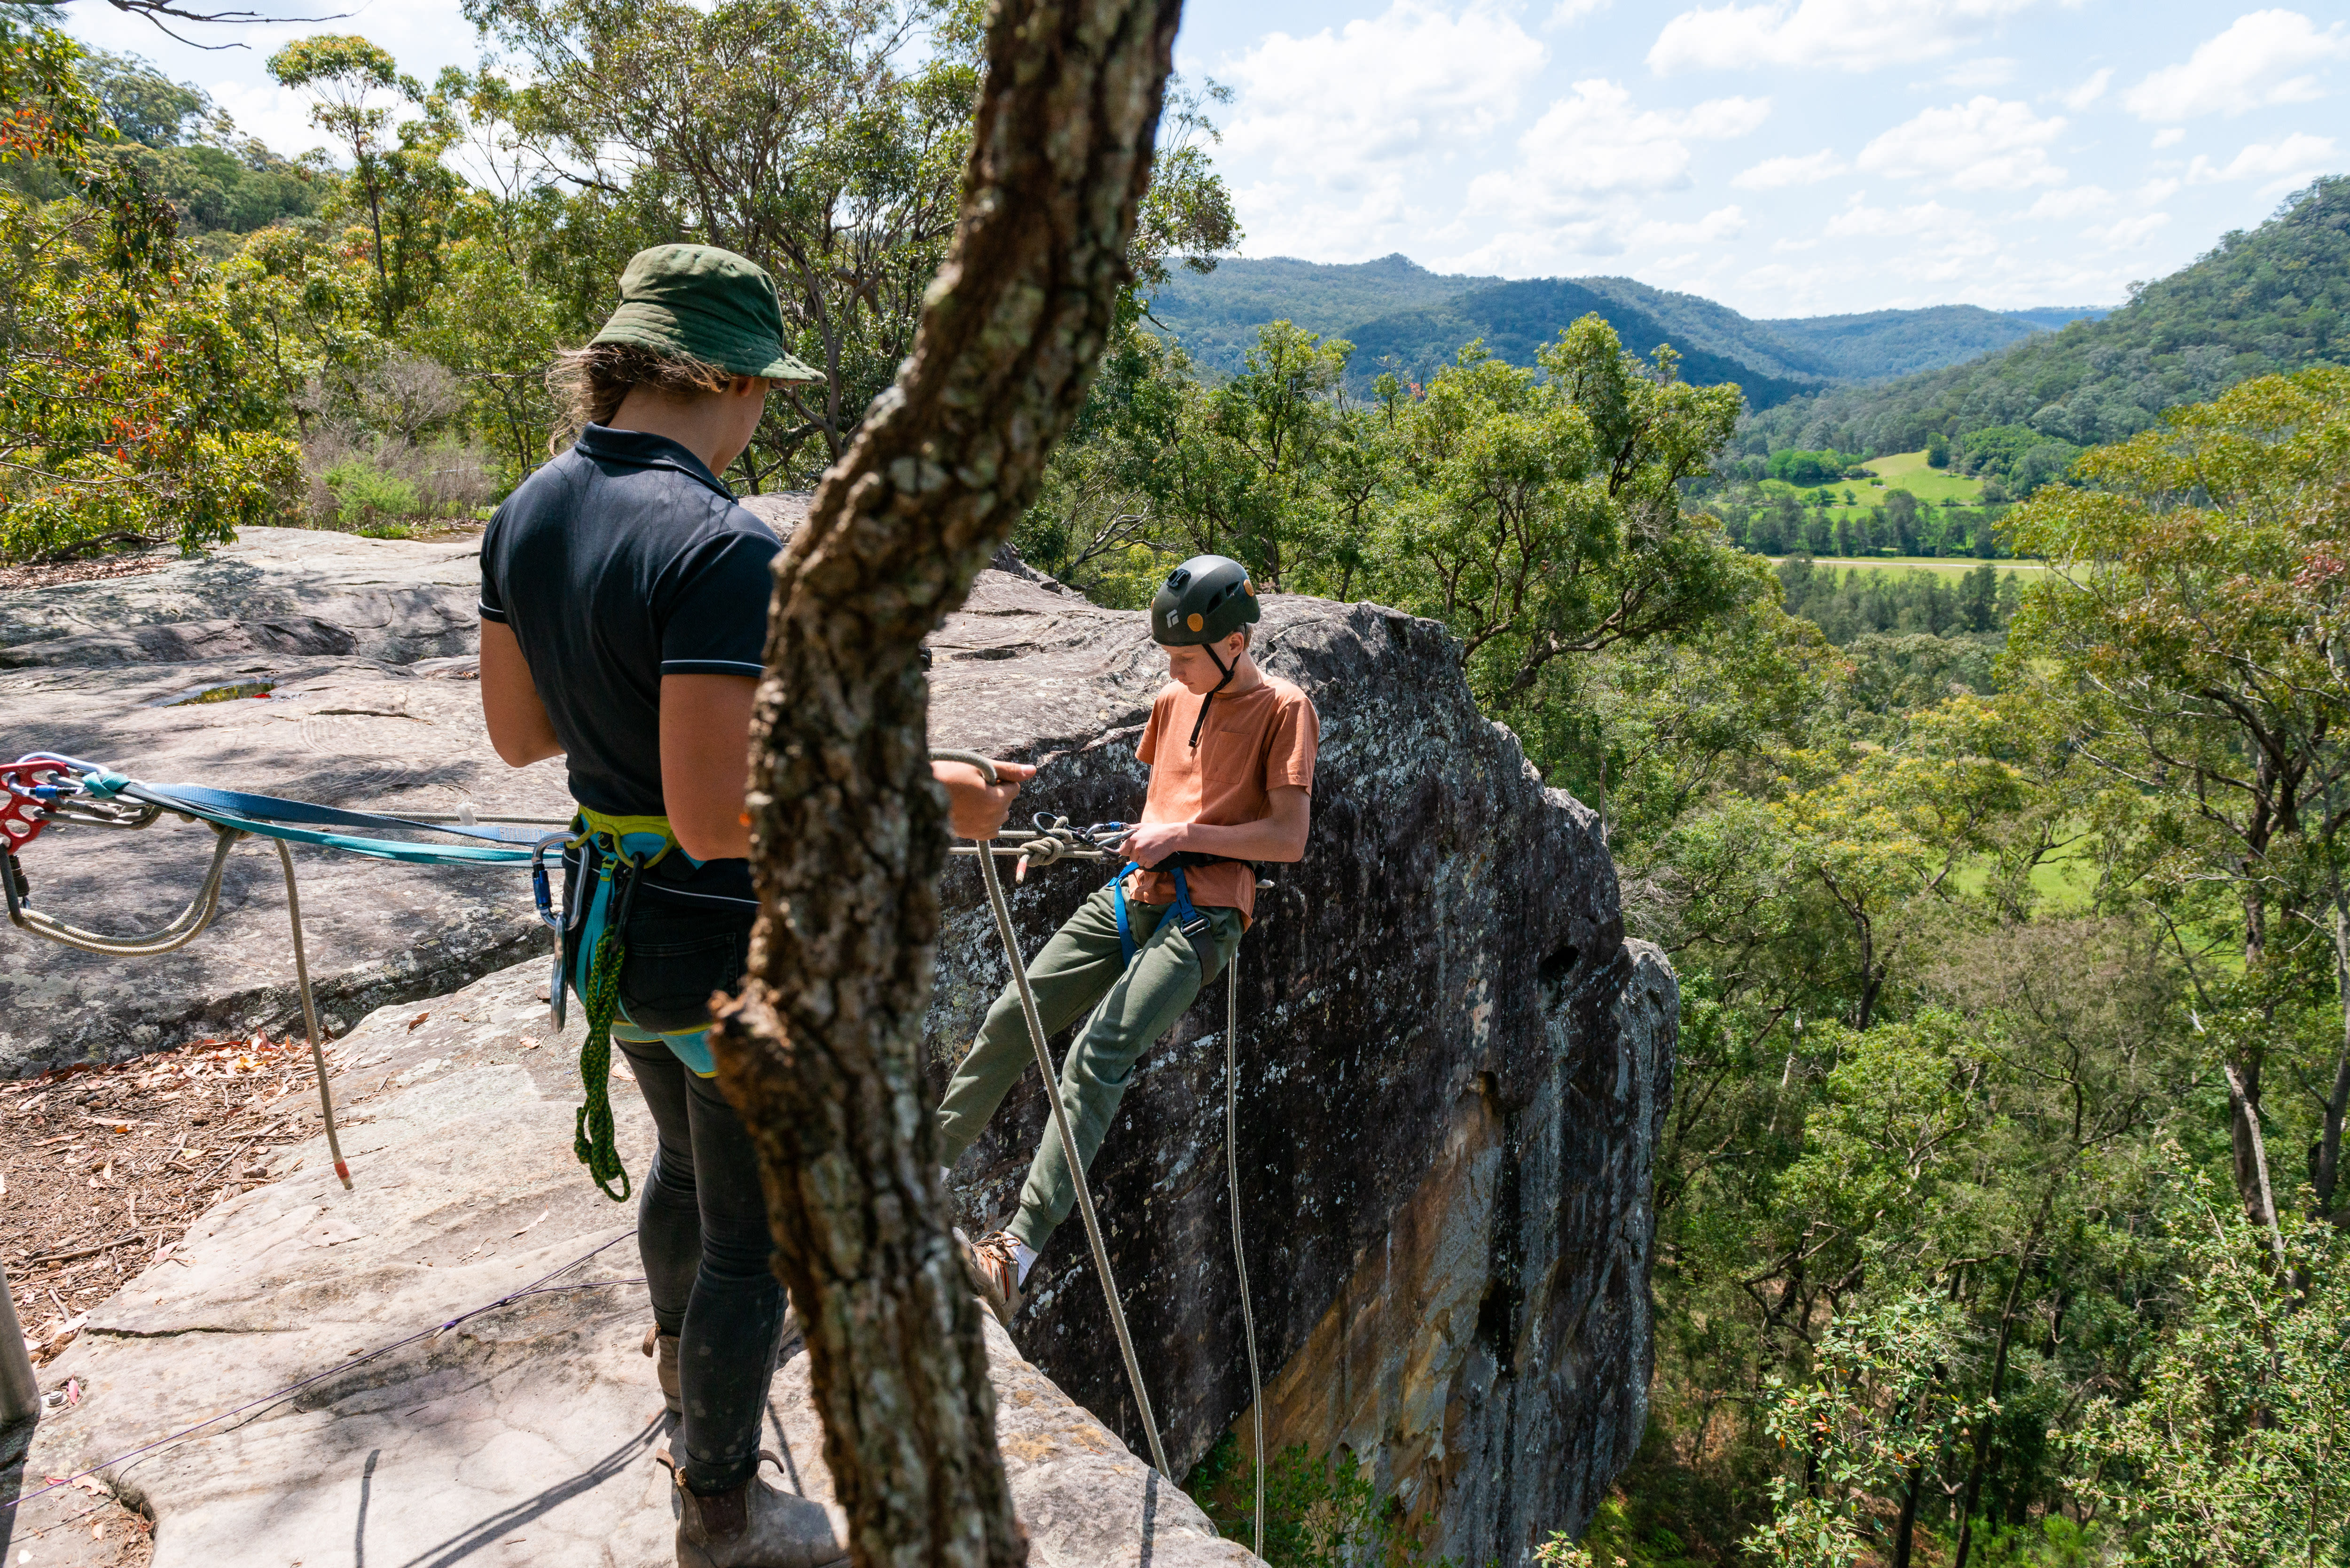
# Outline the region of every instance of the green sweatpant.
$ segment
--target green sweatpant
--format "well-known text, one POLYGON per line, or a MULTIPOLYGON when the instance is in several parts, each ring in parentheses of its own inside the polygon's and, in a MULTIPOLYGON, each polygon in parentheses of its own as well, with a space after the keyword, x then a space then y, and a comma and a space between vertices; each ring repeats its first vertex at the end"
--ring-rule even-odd
MULTIPOLYGON (((1082 1159, 1088 1169, 1140 1056, 1172 1026, 1207 982, 1230 961, 1243 933, 1241 914, 1232 908, 1199 908, 1210 924, 1201 941, 1209 948, 1207 968, 1166 907, 1128 901, 1129 926, 1140 948, 1130 966, 1121 953, 1111 885, 1105 885, 1079 909, 1029 963, 1028 975, 1047 1039, 1092 1009, 1065 1059, 1058 1089, 1082 1159)), ((951 1166, 979 1136, 1004 1096, 1035 1059, 1015 987, 1009 984, 990 1009, 973 1046, 958 1068, 939 1110, 942 1163, 951 1166)), ((1057 1132, 1048 1119, 1022 1191, 1019 1214, 1007 1229, 1036 1251, 1076 1206, 1075 1188, 1057 1132)))

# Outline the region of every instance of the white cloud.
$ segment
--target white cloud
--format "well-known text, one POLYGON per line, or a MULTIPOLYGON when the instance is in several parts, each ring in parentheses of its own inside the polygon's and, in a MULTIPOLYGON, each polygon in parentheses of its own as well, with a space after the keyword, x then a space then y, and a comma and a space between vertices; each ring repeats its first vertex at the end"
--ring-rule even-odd
POLYGON ((2034 0, 1765 0, 1747 6, 1732 2, 1722 6, 1685 11, 1666 23, 1647 59, 1659 75, 1690 69, 1772 67, 1833 68, 1857 71, 1938 57, 1972 41, 1992 22, 2029 7, 2034 0))
POLYGON ((2077 113, 2085 109, 2100 99, 2107 90, 2113 73, 2110 67, 2103 67, 2095 72, 2077 86, 2061 96, 2060 101, 2068 109, 2077 113))
POLYGON ((2158 131, 2151 140, 2150 146, 2153 150, 2159 151, 2176 145, 2184 140, 2187 133, 2184 128, 2173 126, 2158 131))
POLYGON ((2334 157, 2334 139, 2295 132, 2273 143, 2256 143, 2245 146, 2225 168, 2214 166, 2207 157, 2199 155, 2190 165, 2185 179, 2189 185, 2259 178, 2281 179, 2296 185, 2323 170, 2334 157))
POLYGON ((1974 213, 1930 201, 1899 208, 1882 208, 1868 206, 1863 194, 1856 193, 1846 208, 1828 219, 1824 230, 1830 238, 1887 238, 1939 235, 1945 240, 1946 247, 1961 254, 1978 254, 1997 249, 1997 243, 1982 232, 1974 213))
POLYGON ((2143 119, 2158 123, 2178 121, 2212 112, 2237 115, 2266 105, 2311 101, 2324 95, 2306 67, 2327 59, 2350 56, 2350 38, 2341 22, 2320 33, 2305 16, 2289 10, 2274 9, 2243 14, 2222 33, 2197 47, 2188 61, 2154 71, 2125 96, 2126 108, 2143 119))
POLYGON ((1315 170, 1389 161, 1438 141, 1485 135, 1516 117, 1520 93, 1547 61, 1547 50, 1505 13, 1476 4, 1455 15, 1415 0, 1397 0, 1384 14, 1300 38, 1279 33, 1269 35, 1228 70, 1240 95, 1225 139, 1237 151, 1274 151, 1286 163, 1315 170))
POLYGON ((1382 252, 1442 221, 1413 209, 1406 187, 1431 159, 1477 155, 1479 142, 1518 119, 1522 93, 1546 64, 1549 51, 1506 12, 1478 0, 1455 13, 1419 0, 1396 0, 1383 14, 1301 37, 1274 32, 1217 74, 1233 84, 1238 94, 1224 141, 1231 154, 1257 158, 1262 178, 1235 180, 1234 195, 1253 253, 1351 261, 1382 252))
POLYGON ((1642 109, 1620 83, 1593 78, 1575 83, 1572 96, 1555 100, 1518 140, 1519 157, 1512 168, 1481 173, 1468 186, 1460 232, 1483 231, 1482 242, 1448 260, 1448 265, 1522 275, 1571 268, 1573 258, 1614 257, 1637 250, 1643 278, 1677 275, 1688 284, 1711 265, 1707 252, 1668 253, 1666 247, 1711 246, 1744 233, 1749 219, 1737 204, 1716 207, 1691 222, 1652 218, 1653 196, 1691 186, 1692 142, 1742 138, 1762 124, 1772 110, 1768 99, 1724 98, 1678 109, 1642 109))
POLYGON ((2018 73, 2018 63, 2014 59, 2002 57, 1989 57, 1963 62, 1945 73, 1941 79, 1944 85, 1965 89, 1972 89, 1999 87, 2014 79, 2018 73))
POLYGON ((2111 204, 2115 198, 2104 188, 2091 184, 2068 189, 2043 192, 2024 215, 2028 219, 2064 219, 2100 210, 2111 204))
POLYGON ((2180 180, 2165 176, 2148 179, 2134 194, 2134 200, 2140 208, 2152 208, 2166 201, 2180 188, 2180 180))
POLYGON ((2033 184, 2061 184, 2065 171, 2049 161, 2046 148, 2068 123, 2061 117, 2038 118, 2022 102, 1999 100, 1986 95, 1947 109, 1929 109, 1879 135, 1864 148, 1856 161, 1861 170, 1965 190, 2010 189, 2033 184))
POLYGON ((2113 250, 2141 245, 2149 236, 2170 222, 2169 214, 2163 213, 2151 213, 2119 219, 2109 224, 2082 230, 2082 236, 2113 250))
POLYGON ((1740 172, 1730 181, 1734 187, 1752 190, 1768 190, 1821 182, 1846 172, 1849 166, 1831 149, 1805 156, 1783 156, 1768 159, 1740 172))
POLYGON ((1513 170, 1489 171, 1471 182, 1469 193, 1471 210, 1508 211, 1530 207, 1563 220, 1589 214, 1591 196, 1677 190, 1689 184, 1690 140, 1726 140, 1746 135, 1761 125, 1770 113, 1770 100, 1736 98, 1709 100, 1679 112, 1637 109, 1627 89, 1602 78, 1575 82, 1573 96, 1555 101, 1518 141, 1522 156, 1513 170))
POLYGON ((1571 24, 1607 7, 1611 0, 1557 0, 1543 25, 1544 30, 1558 28, 1571 24))
POLYGON ((1678 223, 1660 222, 1644 223, 1632 232, 1630 243, 1638 247, 1713 243, 1740 236, 1747 228, 1747 220, 1740 206, 1733 204, 1711 211, 1694 223, 1678 223))

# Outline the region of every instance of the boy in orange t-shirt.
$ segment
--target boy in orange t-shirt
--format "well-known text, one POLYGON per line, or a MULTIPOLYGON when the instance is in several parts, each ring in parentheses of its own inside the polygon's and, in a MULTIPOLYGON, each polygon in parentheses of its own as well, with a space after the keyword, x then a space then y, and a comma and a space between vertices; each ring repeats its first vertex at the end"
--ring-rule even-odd
MULTIPOLYGON (((1065 1060, 1058 1090, 1084 1164, 1089 1168, 1137 1063, 1232 958, 1253 909, 1255 861, 1296 862, 1305 850, 1319 719, 1309 699, 1294 684, 1263 674, 1248 653, 1259 606, 1245 567, 1224 556, 1199 556, 1176 568, 1152 603, 1152 637, 1167 649, 1171 682, 1157 698, 1137 754, 1151 770, 1143 815, 1122 843, 1136 869, 1097 890, 1040 950, 1027 971, 1044 1029, 1055 1033, 1092 1010, 1065 1060)), ((992 1309, 1008 1324, 1036 1253, 1075 1205, 1075 1184, 1059 1138, 1048 1122, 1011 1223, 970 1249, 992 1309)), ((951 1166, 975 1139, 1033 1056, 1014 985, 997 997, 939 1108, 942 1161, 951 1166)))

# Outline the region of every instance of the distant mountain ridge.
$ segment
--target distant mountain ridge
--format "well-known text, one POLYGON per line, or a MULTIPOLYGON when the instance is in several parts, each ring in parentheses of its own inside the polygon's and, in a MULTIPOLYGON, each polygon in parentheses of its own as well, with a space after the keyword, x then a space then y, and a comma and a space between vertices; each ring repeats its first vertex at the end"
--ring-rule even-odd
POLYGON ((2167 277, 2135 286, 2131 301, 2116 310, 2017 341, 1978 357, 1887 381, 1825 389, 1757 411, 1742 431, 1741 449, 1752 455, 1791 448, 1889 452, 1915 450, 1933 432, 1959 441, 1981 431, 2000 431, 2010 445, 2029 439, 2079 447, 2117 441, 2152 427, 2166 408, 2208 400, 2246 379, 2316 365, 2350 363, 2350 175, 2324 177, 2291 197, 2258 228, 2225 234, 2210 252, 2167 277))
POLYGON ((1349 379, 1364 386, 1384 369, 1424 380, 1473 337, 1506 361, 1531 365, 1534 348, 1587 311, 1607 317, 1631 350, 1646 355, 1668 342, 1683 356, 1682 374, 1700 382, 1736 381, 1746 392, 1750 409, 1766 409, 1842 383, 1893 377, 1965 360, 2080 317, 2103 316, 2096 307, 2045 307, 2002 313, 1963 305, 1831 317, 1756 320, 1703 296, 1662 290, 1623 276, 1515 280, 1432 273, 1399 253, 1362 264, 1319 264, 1287 258, 1226 260, 1207 275, 1179 274, 1154 299, 1150 314, 1211 376, 1237 372, 1261 325, 1281 319, 1357 344, 1349 379))

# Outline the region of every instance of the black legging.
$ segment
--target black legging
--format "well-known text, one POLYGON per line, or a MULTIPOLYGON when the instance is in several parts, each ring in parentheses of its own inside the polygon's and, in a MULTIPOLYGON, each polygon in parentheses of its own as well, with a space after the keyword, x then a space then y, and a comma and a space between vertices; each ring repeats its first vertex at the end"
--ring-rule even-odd
POLYGON ((639 1242, 660 1332, 681 1334, 680 1366, 684 1409, 680 1456, 689 1489, 704 1495, 733 1489, 752 1478, 757 1465, 761 1423, 785 1311, 785 1295, 769 1265, 772 1244, 755 1152, 739 1118, 712 1081, 697 1076, 663 1045, 616 1041, 627 1056, 656 1124, 659 1144, 639 1199, 639 1242))

